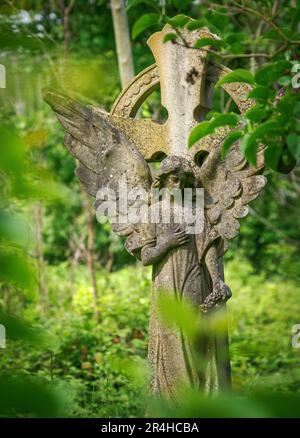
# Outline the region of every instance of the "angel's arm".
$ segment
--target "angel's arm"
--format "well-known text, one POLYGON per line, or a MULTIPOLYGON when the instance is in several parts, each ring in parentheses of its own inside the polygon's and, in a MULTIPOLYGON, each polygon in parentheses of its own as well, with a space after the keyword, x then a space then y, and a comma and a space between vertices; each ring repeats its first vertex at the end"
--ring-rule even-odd
POLYGON ((141 252, 141 258, 143 265, 153 265, 159 263, 168 252, 176 247, 187 243, 189 239, 189 235, 186 235, 184 231, 176 231, 178 232, 171 233, 167 235, 164 241, 158 244, 154 245, 148 245, 144 246, 141 252))
POLYGON ((222 280, 219 268, 218 257, 217 248, 215 243, 214 242, 207 251, 205 255, 205 263, 209 272, 212 282, 213 286, 213 290, 214 289, 219 285, 222 280))
POLYGON ((165 242, 155 246, 145 246, 142 250, 141 255, 141 259, 144 266, 153 265, 159 263, 164 256, 169 252, 170 248, 167 241, 165 242))
POLYGON ((207 251, 205 257, 205 263, 210 275, 212 282, 212 292, 205 298, 204 302, 200 305, 200 309, 205 313, 210 309, 218 306, 220 302, 224 302, 228 300, 231 296, 231 291, 227 285, 224 282, 221 275, 218 262, 218 254, 216 242, 214 242, 211 247, 207 251))

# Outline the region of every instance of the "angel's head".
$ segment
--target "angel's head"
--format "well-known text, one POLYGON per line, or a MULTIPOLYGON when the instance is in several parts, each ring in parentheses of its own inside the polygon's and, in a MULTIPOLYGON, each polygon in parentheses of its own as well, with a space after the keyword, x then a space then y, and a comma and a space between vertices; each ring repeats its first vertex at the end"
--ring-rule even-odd
POLYGON ((195 176, 191 166, 189 162, 184 158, 176 155, 172 155, 165 158, 162 162, 159 171, 155 177, 153 187, 158 188, 166 188, 171 191, 175 189, 183 190, 185 188, 191 188, 195 187, 195 176))

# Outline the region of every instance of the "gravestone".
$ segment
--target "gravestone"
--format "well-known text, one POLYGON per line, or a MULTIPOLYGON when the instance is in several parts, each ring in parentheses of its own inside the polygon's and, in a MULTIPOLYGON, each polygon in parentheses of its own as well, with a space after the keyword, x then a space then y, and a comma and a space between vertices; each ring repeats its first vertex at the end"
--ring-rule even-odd
MULTIPOLYGON (((226 301, 231 295, 229 287, 224 283, 222 258, 227 247, 227 242, 239 233, 239 220, 248 214, 247 204, 259 195, 266 182, 261 173, 264 167, 263 146, 258 149, 256 168, 249 164, 241 154, 238 143, 234 144, 225 159, 221 159, 222 142, 230 129, 223 127, 201 140, 190 150, 187 146, 190 130, 203 120, 212 107, 215 84, 223 76, 229 72, 228 68, 206 59, 207 50, 190 48, 200 38, 218 38, 206 29, 191 31, 181 30, 186 44, 164 42, 164 36, 171 31, 168 25, 161 31, 150 36, 148 44, 157 62, 136 76, 120 94, 109 115, 98 108, 82 105, 52 91, 45 92, 45 99, 51 105, 67 132, 65 144, 68 149, 77 159, 79 163, 76 173, 89 194, 97 198, 96 207, 102 199, 96 196, 103 187, 117 193, 116 198, 120 197, 120 180, 125 181, 128 189, 133 190, 138 187, 149 193, 152 188, 165 189, 169 193, 175 188, 182 192, 187 188, 204 188, 203 231, 196 233, 187 233, 184 223, 176 224, 171 216, 169 223, 136 223, 112 221, 113 231, 127 237, 125 248, 145 265, 153 265, 153 281, 149 338, 149 359, 151 367, 151 387, 154 394, 166 396, 172 403, 178 401, 180 390, 177 382, 197 388, 206 393, 213 393, 230 388, 230 368, 227 327, 218 332, 200 333, 196 340, 192 340, 178 327, 167 327, 160 314, 159 301, 161 296, 189 302, 202 316, 203 321, 208 321, 218 312, 224 316, 226 301), (161 91, 162 105, 168 110, 168 119, 163 125, 149 119, 134 118, 145 99, 159 86, 161 91), (148 163, 161 161, 160 169, 153 178, 148 163)), ((236 104, 241 113, 249 109, 254 103, 247 96, 251 88, 248 84, 230 83, 222 86, 236 104)))

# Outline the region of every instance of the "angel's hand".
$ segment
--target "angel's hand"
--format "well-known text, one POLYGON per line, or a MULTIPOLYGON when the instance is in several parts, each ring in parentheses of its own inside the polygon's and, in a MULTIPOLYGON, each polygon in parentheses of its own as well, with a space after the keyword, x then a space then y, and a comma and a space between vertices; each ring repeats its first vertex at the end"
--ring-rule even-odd
POLYGON ((221 280, 220 280, 214 285, 213 292, 209 294, 201 305, 199 306, 201 311, 206 314, 210 309, 219 307, 221 303, 225 303, 232 295, 230 288, 221 280))
POLYGON ((165 240, 154 246, 145 246, 142 250, 141 255, 142 263, 145 265, 153 265, 159 263, 166 254, 171 250, 181 245, 185 244, 189 241, 190 235, 187 235, 185 231, 178 228, 172 230, 165 236, 165 240))
POLYGON ((214 290, 215 290, 221 295, 222 299, 223 302, 227 301, 232 295, 232 293, 228 285, 221 280, 219 280, 219 282, 215 285, 214 286, 214 290))
POLYGON ((167 243, 170 249, 172 249, 185 244, 188 243, 190 236, 186 234, 185 230, 183 230, 178 227, 177 226, 167 237, 167 243))

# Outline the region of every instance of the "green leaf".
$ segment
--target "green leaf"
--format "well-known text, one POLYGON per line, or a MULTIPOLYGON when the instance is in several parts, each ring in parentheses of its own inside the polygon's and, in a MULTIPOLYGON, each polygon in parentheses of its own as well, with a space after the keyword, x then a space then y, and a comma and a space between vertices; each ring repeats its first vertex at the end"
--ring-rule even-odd
POLYGON ((277 131, 278 127, 278 123, 272 120, 268 120, 260 125, 255 130, 250 133, 246 134, 240 144, 241 149, 244 154, 246 158, 251 164, 256 165, 256 161, 257 149, 260 142, 263 142, 265 134, 271 135, 272 131, 277 131))
POLYGON ((134 7, 138 6, 140 4, 146 4, 151 7, 152 7, 157 10, 158 10, 158 8, 156 2, 152 0, 128 0, 126 9, 129 10, 134 7))
POLYGON ((232 144, 233 144, 238 140, 244 136, 244 133, 241 131, 235 131, 228 134, 223 143, 221 153, 221 158, 224 159, 228 152, 232 144))
POLYGON ((298 97, 297 94, 292 94, 288 91, 285 95, 281 97, 277 103, 276 107, 276 111, 277 110, 285 116, 291 118, 297 113, 297 103, 300 103, 300 102, 297 102, 298 97))
POLYGON ((223 77, 216 83, 216 87, 219 87, 224 84, 228 83, 239 82, 247 83, 254 86, 255 82, 254 77, 250 71, 243 69, 238 69, 234 71, 229 73, 223 77))
POLYGON ((299 118, 300 116, 300 102, 296 102, 295 106, 294 104, 293 114, 297 117, 299 118))
POLYGON ((273 90, 265 86, 257 86, 249 93, 248 97, 251 98, 255 99, 255 100, 264 102, 270 99, 274 99, 276 92, 273 90))
POLYGON ((205 21, 203 19, 200 19, 196 20, 192 20, 186 25, 187 29, 191 31, 196 30, 201 28, 205 25, 205 21))
POLYGON ((289 134, 287 138, 287 142, 288 148, 291 153, 295 159, 298 159, 300 155, 300 135, 295 134, 297 133, 291 133, 293 134, 289 134))
POLYGON ((177 325, 181 329, 183 333, 191 339, 195 338, 199 332, 199 327, 200 323, 199 316, 195 310, 188 301, 180 300, 182 301, 177 300, 171 296, 162 293, 159 298, 158 302, 160 313, 164 322, 167 326, 171 328, 177 325))
POLYGON ((246 41, 248 38, 246 33, 238 32, 234 33, 232 33, 226 36, 225 40, 227 44, 231 45, 236 43, 240 43, 242 41, 246 41))
POLYGON ((53 338, 39 327, 32 327, 29 322, 24 319, 3 311, 2 311, 0 307, 0 323, 5 327, 6 331, 6 335, 7 339, 14 340, 21 340, 45 348, 51 347, 54 342, 53 338))
POLYGON ((267 112, 266 109, 257 105, 255 105, 247 111, 244 115, 247 119, 258 123, 262 121, 262 119, 266 117, 267 116, 267 112))
POLYGON ((286 75, 285 75, 281 77, 280 77, 278 81, 279 84, 283 86, 288 86, 291 82, 291 77, 286 75))
POLYGON ((175 41, 177 39, 177 35, 174 33, 169 33, 165 35, 163 41, 165 43, 169 41, 175 41))
POLYGON ((282 76, 283 76, 285 72, 290 70, 291 64, 289 61, 281 60, 282 61, 275 62, 268 65, 257 71, 255 75, 255 81, 260 85, 266 86, 270 86, 282 76))
POLYGON ((225 43, 221 40, 217 40, 212 38, 199 38, 194 45, 195 48, 201 48, 207 46, 213 46, 217 48, 221 48, 224 44, 225 43))
POLYGON ((34 289, 36 285, 35 280, 35 272, 29 259, 22 251, 18 251, 7 247, 4 250, 2 247, 0 254, 0 282, 9 282, 14 284, 18 287, 23 288, 30 290, 34 289))
POLYGON ((9 175, 17 178, 21 177, 26 171, 25 146, 23 142, 16 136, 12 130, 10 130, 5 126, 0 126, 1 149, 0 160, 0 170, 9 175))
POLYGON ((143 15, 134 23, 132 31, 132 38, 134 39, 145 30, 158 24, 160 20, 160 15, 156 13, 151 13, 143 15))
POLYGON ((25 220, 21 218, 21 216, 3 211, 0 211, 0 241, 6 243, 16 246, 25 247, 28 243, 29 231, 29 226, 25 220))
POLYGON ((193 146, 197 141, 206 136, 213 133, 218 127, 224 126, 228 126, 235 127, 239 120, 239 117, 234 113, 227 113, 225 114, 221 114, 214 117, 209 121, 205 121, 196 126, 191 132, 189 136, 188 145, 189 148, 193 146))
POLYGON ((246 158, 251 164, 256 165, 256 159, 258 144, 257 140, 253 134, 247 134, 245 135, 240 143, 240 146, 241 150, 246 158))
POLYGON ((265 151, 264 155, 265 159, 265 163, 273 170, 277 170, 280 159, 282 154, 283 147, 282 143, 277 145, 268 145, 267 149, 265 151))
POLYGON ((20 375, 18 378, 7 376, 0 377, 0 417, 15 417, 17 412, 19 416, 27 417, 39 417, 43 418, 56 417, 62 417, 66 416, 68 406, 70 401, 65 388, 63 390, 49 384, 46 380, 38 378, 29 378, 20 375))
POLYGON ((262 138, 264 135, 272 133, 273 130, 275 134, 278 129, 280 129, 277 122, 273 120, 269 120, 263 123, 254 130, 252 134, 256 139, 262 139, 262 138))
POLYGON ((210 124, 210 121, 204 121, 193 128, 189 136, 188 143, 188 147, 190 148, 199 140, 209 134, 208 129, 208 128, 210 124))
POLYGON ((171 19, 168 19, 167 22, 172 26, 176 28, 180 28, 185 26, 190 20, 191 19, 187 16, 183 14, 180 14, 171 19))
POLYGON ((210 133, 214 132, 215 129, 222 126, 228 126, 235 127, 237 124, 239 120, 239 116, 237 114, 233 113, 224 113, 226 114, 221 114, 213 118, 210 122, 210 133))
POLYGON ((262 38, 272 40, 279 41, 283 41, 284 39, 277 31, 276 29, 272 28, 270 29, 262 35, 262 38))
POLYGON ((300 21, 300 7, 291 9, 291 14, 290 16, 292 17, 291 24, 291 29, 295 31, 297 30, 298 25, 300 21))
POLYGON ((194 0, 173 0, 173 3, 176 8, 180 9, 187 6, 188 5, 194 2, 192 1, 194 0))

